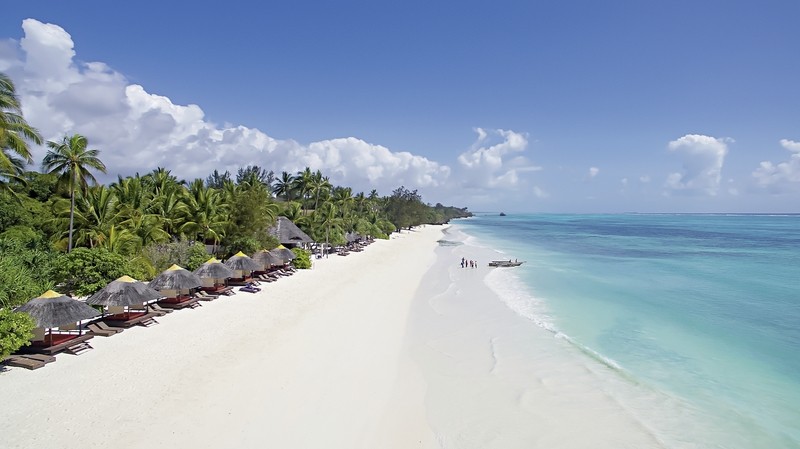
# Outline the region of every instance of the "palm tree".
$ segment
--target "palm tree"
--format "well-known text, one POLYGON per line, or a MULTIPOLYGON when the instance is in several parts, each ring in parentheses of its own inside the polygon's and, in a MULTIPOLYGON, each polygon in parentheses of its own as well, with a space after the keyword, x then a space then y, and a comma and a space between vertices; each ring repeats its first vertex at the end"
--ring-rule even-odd
POLYGON ((99 151, 87 149, 88 145, 87 138, 78 134, 71 136, 65 136, 61 142, 48 141, 47 145, 50 149, 44 158, 42 168, 49 173, 59 175, 61 181, 68 185, 71 203, 70 215, 68 253, 72 248, 72 240, 75 202, 75 189, 79 186, 82 190, 87 187, 88 182, 96 183, 96 179, 88 169, 95 169, 103 173, 107 172, 106 167, 98 157, 99 151))
POLYGON ((277 180, 273 188, 273 192, 278 196, 283 196, 287 202, 291 201, 292 192, 295 187, 295 178, 288 172, 284 171, 281 175, 280 179, 277 180))
MULTIPOLYGON (((41 146, 42 139, 37 130, 29 125, 22 116, 21 104, 17 96, 13 82, 5 73, 0 73, 0 178, 19 180, 25 163, 32 163, 28 141, 41 146), (19 156, 22 160, 18 159, 14 155, 19 156)), ((0 189, 8 189, 7 184, 0 182, 0 189)))
POLYGON ((333 203, 327 202, 322 205, 319 211, 315 211, 315 217, 318 221, 317 222, 320 227, 325 230, 325 239, 326 243, 325 250, 327 254, 330 243, 330 230, 341 230, 341 220, 338 216, 338 211, 336 206, 333 203))
POLYGON ((318 207, 320 198, 324 196, 329 193, 332 186, 327 176, 322 176, 322 174, 318 169, 317 172, 314 174, 311 188, 313 196, 315 197, 314 208, 315 211, 318 207))
POLYGON ((74 227, 73 233, 75 245, 85 245, 91 248, 95 247, 106 238, 110 227, 120 222, 120 215, 116 196, 113 190, 103 185, 98 185, 76 193, 74 207, 72 209, 66 199, 59 199, 54 205, 55 221, 62 224, 67 220, 67 216, 73 219, 74 227))
POLYGON ((212 240, 214 244, 219 243, 223 236, 225 227, 228 223, 227 218, 227 206, 223 194, 216 190, 205 186, 202 179, 197 179, 189 185, 187 194, 183 198, 180 207, 182 222, 179 229, 182 233, 201 240, 205 243, 212 240))
POLYGON ((314 180, 314 175, 309 167, 306 167, 302 172, 298 172, 294 182, 296 189, 299 193, 305 214, 307 211, 307 197, 311 192, 314 180))

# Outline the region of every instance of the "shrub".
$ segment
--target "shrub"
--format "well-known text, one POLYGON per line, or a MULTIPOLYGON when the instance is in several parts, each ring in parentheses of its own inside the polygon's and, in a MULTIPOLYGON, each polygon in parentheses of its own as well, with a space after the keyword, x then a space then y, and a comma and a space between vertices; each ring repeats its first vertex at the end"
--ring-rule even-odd
POLYGON ((252 254, 261 249, 261 243, 256 240, 256 239, 248 237, 239 237, 226 243, 227 256, 229 257, 239 252, 240 251, 246 254, 252 254))
POLYGON ((311 263, 310 252, 300 248, 291 248, 296 257, 292 262, 293 266, 298 269, 307 269, 311 268, 311 263))
POLYGON ((206 248, 204 244, 200 242, 196 242, 189 247, 188 256, 185 268, 190 271, 194 271, 198 268, 210 258, 210 256, 206 250, 206 248))
POLYGON ((77 248, 64 257, 64 261, 56 270, 57 280, 63 283, 67 292, 72 292, 79 296, 91 295, 99 290, 112 281, 124 275, 136 275, 132 270, 128 261, 121 255, 109 251, 103 248, 77 248))
POLYGON ((29 344, 30 340, 33 336, 31 331, 35 328, 35 324, 32 318, 28 315, 24 313, 17 313, 7 309, 0 309, 0 360, 11 354, 21 347, 29 344))
POLYGON ((61 255, 53 252, 39 249, 30 249, 19 242, 6 239, 0 239, 0 307, 14 307, 22 304, 39 295, 53 286, 53 274, 61 259, 61 255))

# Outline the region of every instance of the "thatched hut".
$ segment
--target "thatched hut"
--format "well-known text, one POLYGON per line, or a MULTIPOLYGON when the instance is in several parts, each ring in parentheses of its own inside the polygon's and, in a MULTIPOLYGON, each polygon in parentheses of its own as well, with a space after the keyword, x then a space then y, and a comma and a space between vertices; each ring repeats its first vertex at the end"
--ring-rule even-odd
POLYGON ((227 279, 235 276, 235 272, 216 258, 213 257, 200 266, 194 273, 200 278, 202 283, 201 288, 206 291, 214 292, 223 290, 226 286, 225 284, 227 279))
POLYGON ((34 336, 28 349, 34 352, 41 352, 49 354, 56 353, 64 350, 76 354, 91 348, 85 341, 91 338, 91 334, 85 334, 80 326, 81 321, 92 319, 102 314, 90 306, 82 302, 56 292, 49 290, 40 296, 15 309, 15 311, 26 313, 32 317, 36 326, 33 332, 34 336))
POLYGON ((281 216, 276 219, 276 224, 267 231, 271 234, 276 237, 280 244, 290 248, 299 246, 302 247, 313 242, 313 239, 295 225, 292 221, 285 217, 281 216))
POLYGON ((272 252, 268 250, 261 250, 253 255, 253 260, 260 264, 260 268, 256 271, 260 274, 262 274, 268 271, 274 266, 283 265, 285 262, 282 258, 272 252))
POLYGON ((165 298, 175 300, 172 302, 179 302, 180 299, 189 299, 192 289, 199 289, 202 285, 202 279, 190 271, 175 264, 174 264, 157 276, 149 283, 149 287, 159 291, 165 298))
POLYGON ((245 283, 252 279, 252 272, 260 270, 263 266, 241 251, 236 254, 224 262, 226 266, 234 271, 235 275, 229 279, 229 284, 245 283))
POLYGON ((107 314, 103 320, 112 325, 117 326, 129 327, 137 324, 148 325, 157 323, 153 320, 155 314, 148 311, 146 305, 165 298, 163 294, 144 283, 127 276, 123 276, 110 283, 87 299, 87 304, 103 307, 107 314))

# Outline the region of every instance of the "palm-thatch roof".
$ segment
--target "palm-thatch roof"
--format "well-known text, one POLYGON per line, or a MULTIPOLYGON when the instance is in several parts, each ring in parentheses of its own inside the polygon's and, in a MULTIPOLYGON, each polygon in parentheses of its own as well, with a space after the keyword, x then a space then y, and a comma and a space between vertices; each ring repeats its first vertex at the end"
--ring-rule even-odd
POLYGON ((233 270, 215 258, 212 258, 199 267, 194 273, 201 278, 227 279, 236 275, 233 270))
POLYGON ((253 260, 260 264, 262 266, 261 270, 266 270, 272 266, 277 265, 281 265, 285 263, 282 257, 267 250, 261 250, 253 255, 253 260))
POLYGON ((173 265, 161 273, 149 283, 150 287, 157 290, 181 290, 201 287, 202 282, 199 276, 177 265, 173 265))
POLYGON ((132 306, 152 302, 163 298, 164 296, 147 284, 136 280, 128 276, 123 276, 107 284, 104 288, 97 292, 87 299, 86 303, 92 305, 113 306, 132 306))
POLYGON ((262 269, 262 265, 254 260, 250 257, 240 251, 236 254, 225 261, 225 265, 234 270, 245 271, 254 271, 262 269))
POLYGON ((290 250, 282 245, 280 245, 272 250, 271 249, 271 253, 280 258, 282 264, 290 261, 296 258, 296 255, 290 250))
POLYGON ((268 231, 271 235, 275 236, 281 244, 293 244, 312 243, 313 239, 296 226, 292 221, 285 217, 279 216, 276 221, 276 225, 270 228, 268 231))
POLYGON ((43 328, 52 328, 74 323, 99 316, 100 312, 88 305, 82 302, 50 290, 14 310, 17 312, 23 312, 29 314, 36 323, 36 327, 43 328))

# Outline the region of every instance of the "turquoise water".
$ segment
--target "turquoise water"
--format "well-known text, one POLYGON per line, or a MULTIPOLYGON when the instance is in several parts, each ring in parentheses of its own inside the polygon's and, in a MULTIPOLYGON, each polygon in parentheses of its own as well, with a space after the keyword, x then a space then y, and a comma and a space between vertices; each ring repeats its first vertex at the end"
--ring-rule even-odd
POLYGON ((510 256, 527 262, 512 272, 530 289, 531 300, 545 305, 548 322, 591 355, 614 367, 629 381, 685 399, 708 421, 704 437, 709 447, 774 448, 800 448, 800 216, 724 215, 632 215, 488 215, 457 221, 458 228, 510 256))

